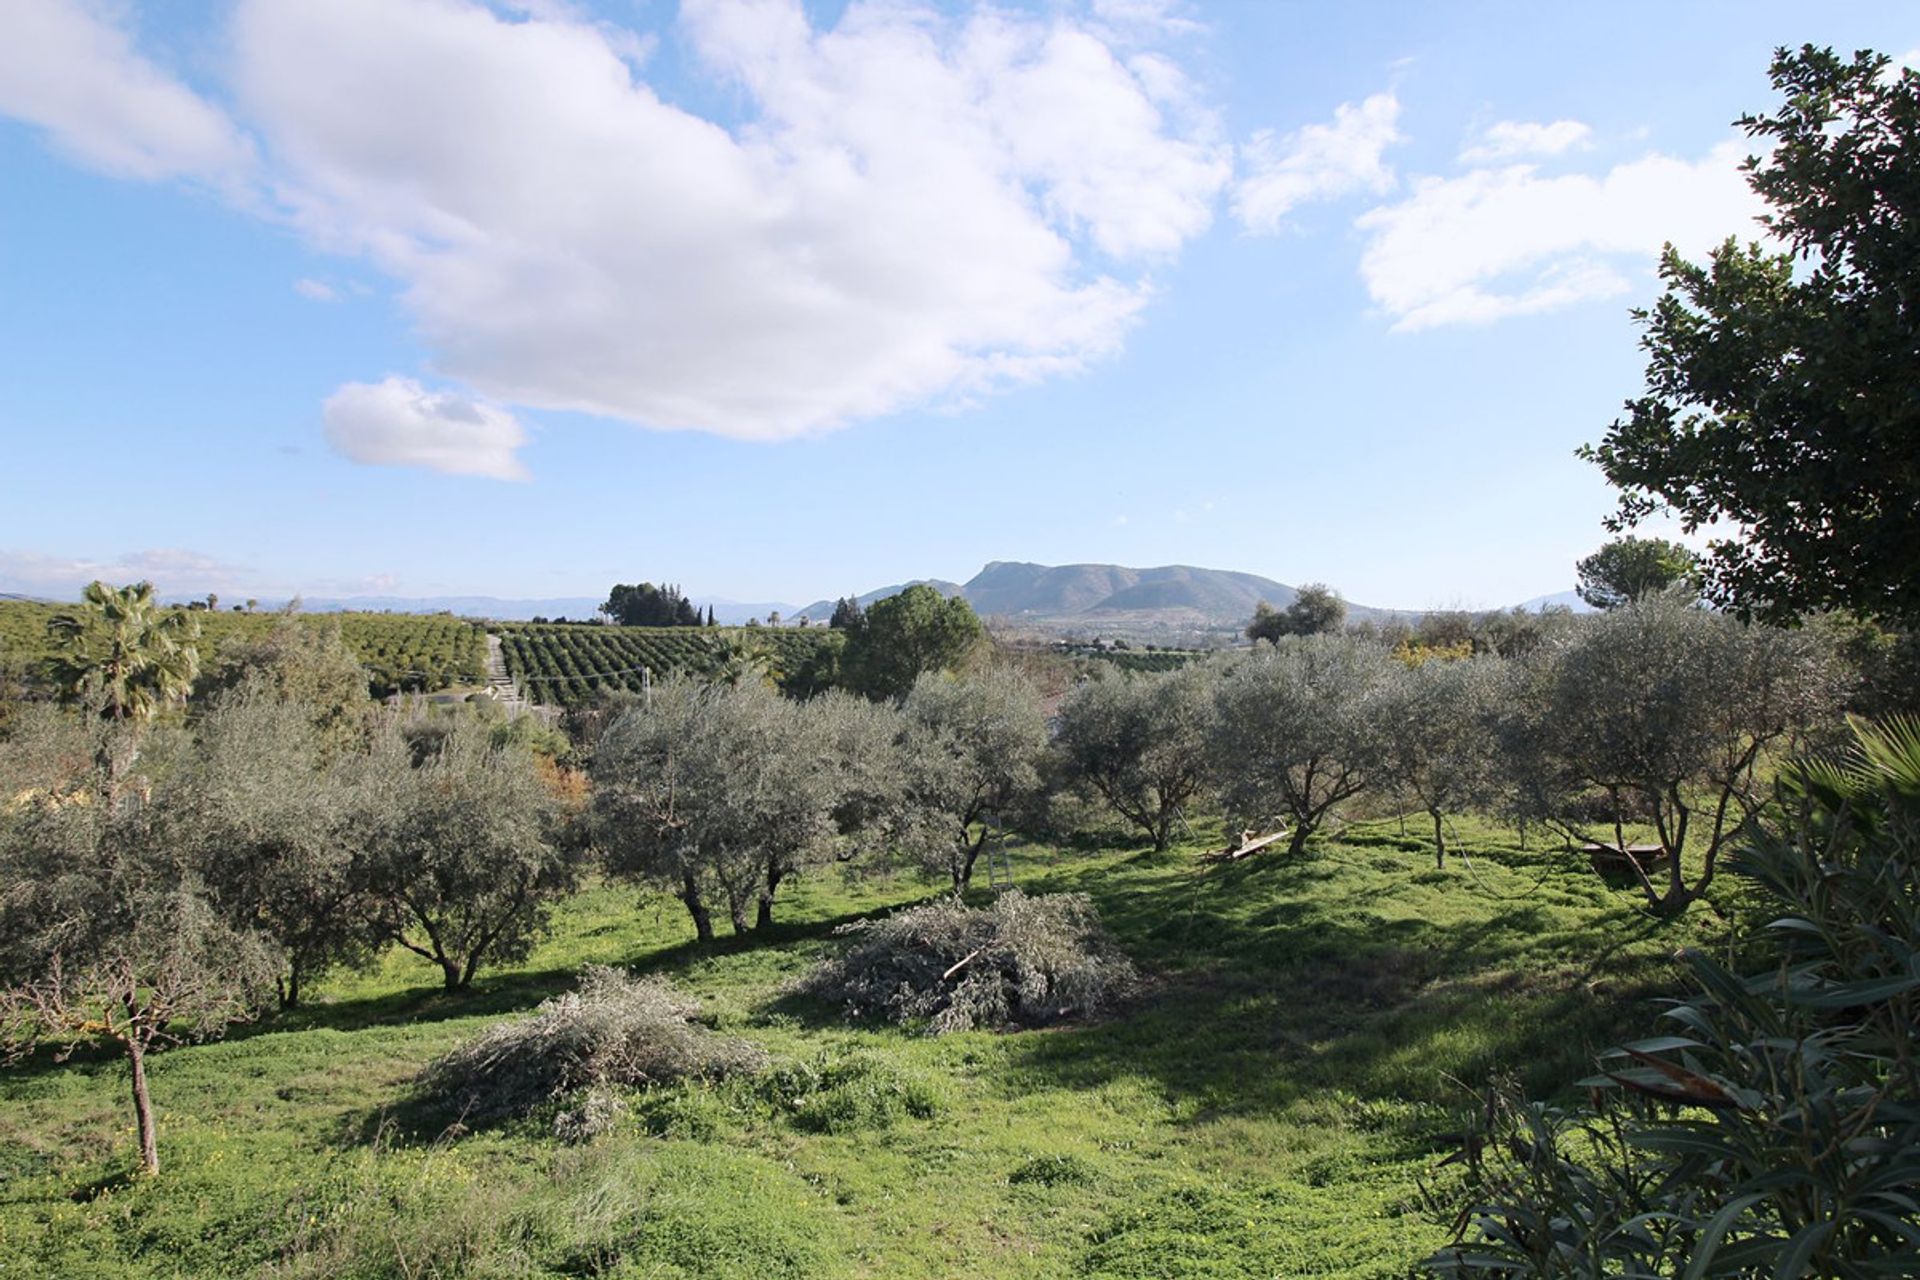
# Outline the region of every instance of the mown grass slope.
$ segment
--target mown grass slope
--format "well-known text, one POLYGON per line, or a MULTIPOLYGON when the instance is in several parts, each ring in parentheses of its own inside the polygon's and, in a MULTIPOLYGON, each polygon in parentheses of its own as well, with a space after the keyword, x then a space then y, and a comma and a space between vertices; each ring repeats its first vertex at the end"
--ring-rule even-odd
POLYGON ((0 1276, 1261 1277, 1284 1275, 1398 1276, 1445 1237, 1418 1201, 1471 1084, 1504 1069, 1548 1090, 1582 1075, 1592 1049, 1648 1018, 1644 996, 1674 987, 1671 952, 1711 938, 1711 914, 1658 925, 1564 854, 1525 853, 1491 829, 1462 833, 1472 864, 1435 871, 1425 845, 1373 823, 1289 861, 1282 853, 1225 866, 1117 849, 1017 851, 1016 868, 1027 891, 1084 890, 1151 981, 1123 1014, 1094 1025, 932 1039, 890 1027, 856 1027, 784 990, 824 949, 835 924, 931 893, 913 881, 849 883, 825 874, 800 883, 770 944, 699 951, 678 905, 618 886, 593 887, 566 905, 554 936, 520 968, 483 975, 479 991, 449 998, 423 963, 395 954, 376 972, 333 980, 311 1009, 241 1028, 223 1042, 172 1050, 151 1066, 165 1168, 158 1180, 133 1182, 125 1067, 113 1060, 34 1061, 0 1073, 0 1276), (576 1148, 550 1137, 551 1115, 467 1133, 409 1104, 409 1081, 422 1065, 487 1024, 565 988, 589 961, 665 973, 702 999, 714 1024, 763 1044, 781 1064, 760 1081, 680 1086, 636 1095, 616 1132, 576 1148))

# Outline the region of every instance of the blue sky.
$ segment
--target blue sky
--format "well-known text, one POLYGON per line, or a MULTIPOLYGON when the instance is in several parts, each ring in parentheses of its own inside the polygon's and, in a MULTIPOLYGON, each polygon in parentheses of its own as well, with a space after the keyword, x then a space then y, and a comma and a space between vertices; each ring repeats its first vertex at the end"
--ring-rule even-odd
POLYGON ((675 580, 696 594, 800 602, 926 575, 963 580, 991 559, 1195 564, 1333 584, 1356 602, 1409 608, 1504 605, 1571 585, 1573 560, 1601 542, 1610 493, 1573 449, 1599 436, 1640 381, 1631 308, 1655 297, 1654 253, 1670 237, 1691 253, 1752 228, 1735 117, 1772 104, 1765 68, 1775 45, 1811 42, 1914 57, 1920 17, 1911 4, 1184 4, 1147 0, 975 5, 717 0, 496 3, 461 0, 251 0, 207 6, 8 0, 0 30, 0 589, 69 596, 89 577, 153 577, 168 593, 597 595, 613 580, 675 580))

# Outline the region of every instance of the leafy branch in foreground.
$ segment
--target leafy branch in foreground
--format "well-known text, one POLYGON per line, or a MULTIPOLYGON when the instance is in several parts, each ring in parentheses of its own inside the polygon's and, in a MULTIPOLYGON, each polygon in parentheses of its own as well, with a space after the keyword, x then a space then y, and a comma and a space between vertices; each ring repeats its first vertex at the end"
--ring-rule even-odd
POLYGON ((1673 1033, 1621 1047, 1605 1056, 1589 1107, 1565 1112, 1496 1089, 1483 1124, 1456 1159, 1467 1163, 1475 1196, 1456 1218, 1456 1243, 1426 1261, 1440 1275, 1769 1277, 1871 1277, 1920 1274, 1920 791, 1920 721, 1903 720, 1875 728, 1856 721, 1854 746, 1844 758, 1801 763, 1782 783, 1789 817, 1759 833, 1728 860, 1778 914, 1754 941, 1766 963, 1744 978, 1700 953, 1689 956, 1699 993, 1667 1010, 1673 1033))

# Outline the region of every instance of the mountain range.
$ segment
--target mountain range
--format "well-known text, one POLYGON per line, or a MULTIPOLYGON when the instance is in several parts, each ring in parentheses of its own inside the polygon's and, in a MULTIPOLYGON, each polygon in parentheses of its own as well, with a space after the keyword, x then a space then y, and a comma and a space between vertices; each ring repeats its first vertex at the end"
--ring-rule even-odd
MULTIPOLYGON (((1252 574, 1179 565, 1141 569, 1109 564, 1043 565, 1025 562, 994 561, 964 584, 926 580, 943 594, 963 596, 982 617, 1015 628, 1061 633, 1089 633, 1172 640, 1241 629, 1262 601, 1283 609, 1298 596, 1294 587, 1252 574)), ((1379 620, 1393 615, 1393 611, 1349 603, 1349 618, 1379 620)), ((905 589, 909 582, 859 595, 863 607, 905 589)), ((816 621, 830 616, 835 602, 822 600, 800 611, 816 621)))
MULTIPOLYGON (((928 585, 948 596, 962 595, 982 617, 1008 629, 1075 637, 1100 635, 1175 642, 1239 632, 1261 602, 1283 609, 1298 597, 1295 587, 1249 573, 1181 565, 1137 568, 1108 564, 1047 565, 1013 561, 993 561, 965 583, 926 578, 867 591, 856 596, 863 608, 914 585, 928 585)), ((351 610, 407 612, 450 612, 460 616, 513 620, 563 617, 579 620, 593 618, 602 600, 592 597, 509 599, 487 596, 408 597, 403 596, 305 597, 301 606, 312 613, 351 610)), ((817 625, 828 621, 837 602, 825 598, 801 607, 778 601, 742 602, 719 597, 692 597, 699 607, 712 607, 716 621, 726 626, 766 620, 776 613, 787 623, 803 615, 817 625)), ((1348 603, 1349 619, 1377 621, 1415 613, 1348 603)), ((1526 608, 1568 604, 1583 608, 1570 591, 1528 600, 1526 608)))

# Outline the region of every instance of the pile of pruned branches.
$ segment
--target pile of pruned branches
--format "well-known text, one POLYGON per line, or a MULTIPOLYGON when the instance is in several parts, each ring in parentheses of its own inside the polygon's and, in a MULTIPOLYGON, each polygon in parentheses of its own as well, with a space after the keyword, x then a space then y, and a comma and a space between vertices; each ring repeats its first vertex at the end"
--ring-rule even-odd
POLYGON ((1107 935, 1085 894, 1026 895, 1011 889, 986 908, 971 908, 951 897, 841 929, 855 939, 850 948, 821 965, 802 982, 802 990, 844 1006, 851 1017, 888 1019, 902 1024, 924 1021, 929 1035, 982 1027, 1035 1026, 1068 1017, 1093 1015, 1109 1007, 1135 985, 1136 971, 1107 935))
POLYGON ((501 1022, 428 1066, 417 1080, 424 1097, 446 1103, 471 1119, 483 1121, 526 1114, 546 1102, 584 1091, 658 1084, 689 1077, 712 1078, 758 1071, 766 1065, 765 1052, 745 1041, 719 1035, 696 1021, 700 1005, 660 978, 636 978, 611 967, 591 966, 583 971, 579 989, 547 1000, 529 1017, 501 1022))

